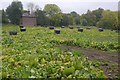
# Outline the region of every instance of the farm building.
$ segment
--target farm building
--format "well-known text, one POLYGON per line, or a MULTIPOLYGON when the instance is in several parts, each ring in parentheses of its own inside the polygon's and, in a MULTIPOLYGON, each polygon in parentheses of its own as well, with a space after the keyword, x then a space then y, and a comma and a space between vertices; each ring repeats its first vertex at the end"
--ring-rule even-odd
POLYGON ((20 25, 29 26, 36 26, 37 25, 36 18, 35 14, 34 13, 30 13, 30 11, 25 11, 27 12, 24 12, 22 16, 20 21, 20 25))

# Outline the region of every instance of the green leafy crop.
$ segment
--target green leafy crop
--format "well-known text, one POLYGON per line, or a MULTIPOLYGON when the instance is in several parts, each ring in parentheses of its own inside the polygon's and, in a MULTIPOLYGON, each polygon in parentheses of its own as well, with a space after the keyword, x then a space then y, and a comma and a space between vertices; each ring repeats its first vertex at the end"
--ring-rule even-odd
MULTIPOLYGON (((9 78, 7 77, 14 78, 104 78, 106 77, 103 72, 103 71, 93 66, 94 62, 90 61, 86 57, 81 55, 81 52, 71 51, 64 51, 60 49, 57 46, 63 45, 83 47, 84 48, 89 48, 89 47, 107 51, 111 50, 115 50, 116 51, 120 46, 118 45, 117 38, 117 33, 113 32, 107 30, 101 33, 94 29, 90 31, 85 31, 81 33, 77 32, 77 28, 72 30, 68 28, 61 29, 61 34, 57 35, 58 34, 54 34, 54 31, 47 28, 41 27, 27 27, 26 32, 22 32, 18 31, 18 35, 9 36, 8 32, 17 26, 10 26, 8 27, 3 27, 3 31, 6 32, 2 34, 2 42, 1 40, 2 46, 2 56, 0 56, 2 60, 2 77, 5 78, 9 78)), ((94 65, 98 66, 98 63, 94 65)))

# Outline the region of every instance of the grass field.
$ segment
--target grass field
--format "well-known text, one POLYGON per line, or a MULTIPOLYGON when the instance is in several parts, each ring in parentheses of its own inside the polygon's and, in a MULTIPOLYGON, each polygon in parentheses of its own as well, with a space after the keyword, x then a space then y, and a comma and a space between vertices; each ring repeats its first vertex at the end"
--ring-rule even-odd
MULTIPOLYGON (((20 32, 19 27, 20 26, 9 25, 5 25, 2 29, 2 41, 1 39, 2 47, 2 54, 0 57, 1 60, 2 58, 2 72, 1 74, 3 78, 9 77, 14 78, 62 78, 75 78, 73 77, 82 78, 104 78, 108 77, 100 67, 100 62, 98 61, 89 60, 88 57, 83 55, 82 51, 77 51, 76 49, 70 50, 64 50, 59 47, 66 47, 71 46, 70 48, 76 47, 81 48, 98 50, 106 52, 112 52, 109 54, 114 54, 120 47, 118 44, 118 35, 115 31, 105 30, 103 32, 99 32, 94 26, 91 30, 86 30, 85 28, 83 32, 79 32, 78 33, 77 28, 72 29, 66 28, 62 28, 56 27, 61 30, 61 34, 56 34, 55 35, 54 30, 51 30, 47 27, 28 27, 26 28, 27 32, 20 32), (14 30, 18 32, 18 34, 16 35, 11 36, 9 35, 9 31, 11 31, 14 30)), ((114 66, 114 62, 110 64, 114 66)), ((111 77, 116 77, 117 75, 113 76, 111 77)))

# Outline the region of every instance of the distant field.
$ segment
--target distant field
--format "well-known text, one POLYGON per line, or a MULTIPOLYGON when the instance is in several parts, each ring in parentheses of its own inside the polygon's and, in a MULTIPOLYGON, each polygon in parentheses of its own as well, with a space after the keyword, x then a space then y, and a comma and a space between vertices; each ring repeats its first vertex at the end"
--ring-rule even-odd
MULTIPOLYGON (((26 28, 27 32, 20 32, 19 27, 19 26, 14 26, 5 25, 7 26, 3 26, 2 33, 2 41, 1 39, 2 47, 2 56, 0 56, 2 60, 2 77, 8 77, 15 78, 13 77, 22 78, 27 78, 31 77, 42 78, 46 78, 50 77, 57 78, 63 77, 64 78, 69 78, 73 77, 82 78, 103 78, 107 77, 103 70, 99 68, 100 63, 97 61, 92 61, 90 60, 79 51, 73 50, 72 51, 68 50, 63 50, 59 47, 64 46, 68 46, 82 48, 89 48, 97 50, 99 50, 107 52, 111 52, 111 54, 113 54, 112 52, 117 52, 117 51, 120 47, 118 44, 118 35, 115 31, 105 30, 103 32, 99 32, 97 28, 93 27, 92 26, 90 30, 86 30, 86 28, 85 27, 83 32, 79 32, 78 33, 77 28, 72 29, 66 28, 61 28, 57 27, 57 29, 60 29, 61 33, 62 34, 56 34, 55 35, 54 30, 51 30, 47 27, 28 27, 26 28), (18 32, 18 34, 16 35, 11 36, 9 35, 9 31, 11 31, 14 30, 18 32)), ((114 63, 111 64, 114 65, 114 63)), ((114 77, 116 76, 111 76, 114 77)))

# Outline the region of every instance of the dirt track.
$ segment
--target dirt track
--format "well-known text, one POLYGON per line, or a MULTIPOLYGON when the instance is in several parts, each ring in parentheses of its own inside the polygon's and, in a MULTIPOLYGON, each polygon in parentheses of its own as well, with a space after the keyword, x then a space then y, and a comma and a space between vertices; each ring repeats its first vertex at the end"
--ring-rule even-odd
POLYGON ((110 52, 112 53, 103 51, 92 49, 88 49, 72 46, 60 46, 59 48, 65 51, 77 51, 82 52, 83 55, 87 56, 89 60, 96 60, 100 62, 101 62, 101 64, 99 68, 103 70, 105 74, 108 78, 112 78, 116 76, 117 74, 118 76, 118 53, 116 52, 110 52))

